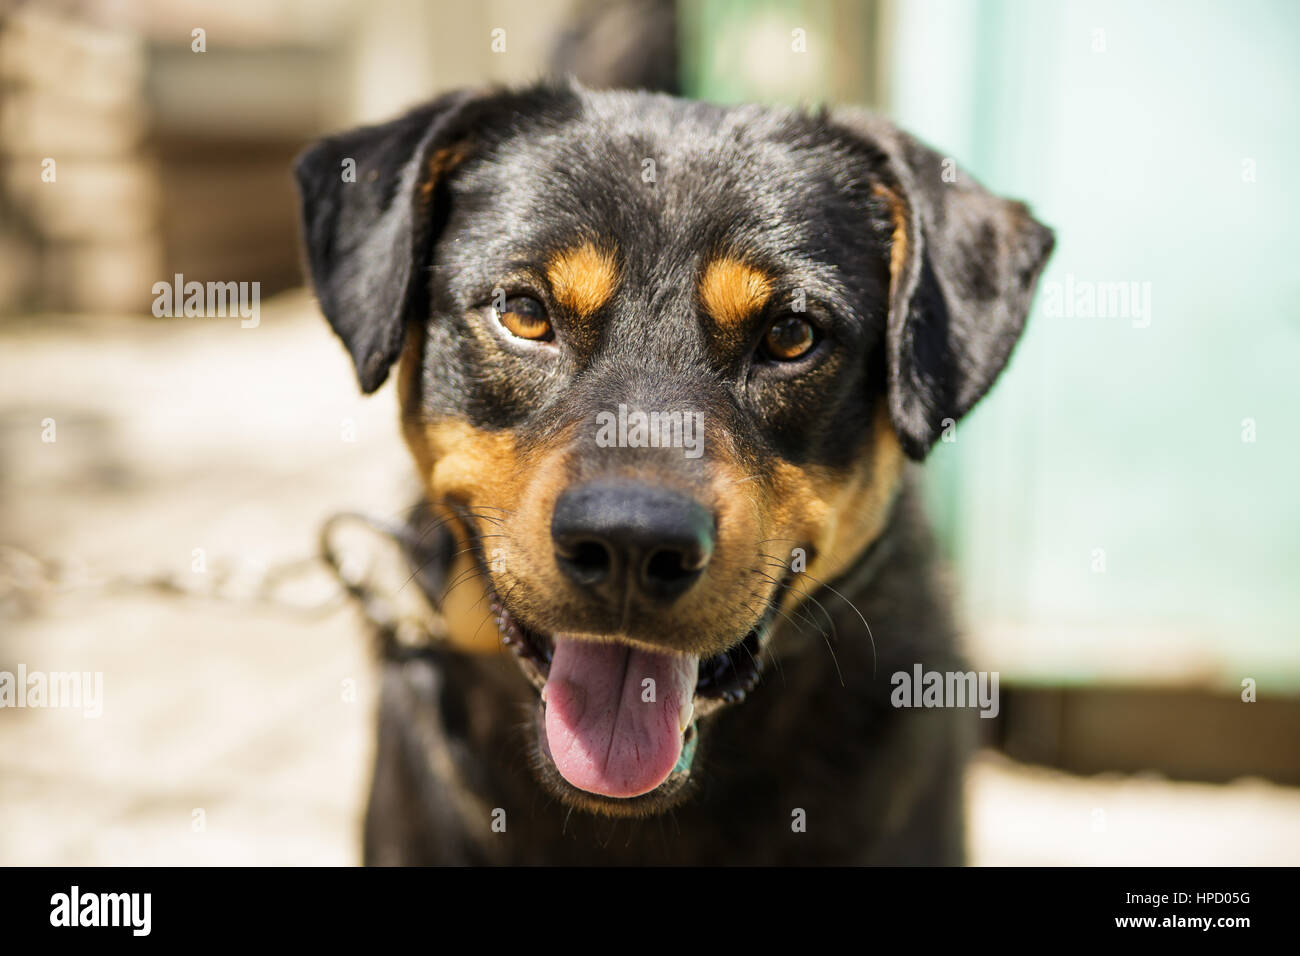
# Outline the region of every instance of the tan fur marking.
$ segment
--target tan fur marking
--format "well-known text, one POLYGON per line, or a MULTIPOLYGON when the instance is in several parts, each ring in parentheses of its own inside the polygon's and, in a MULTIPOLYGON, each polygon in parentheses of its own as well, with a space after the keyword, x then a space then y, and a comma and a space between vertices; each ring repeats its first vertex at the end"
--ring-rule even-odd
POLYGON ((747 321, 766 305, 772 290, 771 279, 761 271, 732 258, 724 257, 712 261, 705 270, 699 285, 699 298, 705 310, 718 325, 731 329, 747 321))
POLYGON ((512 500, 511 480, 518 470, 514 438, 507 432, 486 432, 459 421, 429 423, 419 415, 418 389, 423 330, 417 326, 410 327, 398 369, 398 392, 403 434, 430 501, 435 503, 437 519, 447 522, 456 539, 456 556, 447 580, 456 583, 443 599, 442 611, 452 646, 465 653, 494 653, 502 650, 499 633, 491 621, 479 628, 488 612, 484 582, 475 571, 464 529, 452 513, 438 504, 450 497, 472 508, 480 503, 512 500))
POLYGON ((418 387, 422 348, 424 340, 424 330, 419 324, 413 323, 407 328, 403 350, 399 358, 397 373, 397 389, 399 413, 402 421, 415 412, 418 406, 414 403, 419 399, 415 391, 418 387))
MULTIPOLYGON (((507 432, 485 432, 459 420, 421 424, 405 422, 405 436, 431 501, 455 500, 472 510, 482 503, 515 500, 512 479, 520 470, 513 436, 507 432)), ((489 613, 484 581, 478 574, 460 520, 449 510, 438 506, 436 515, 454 531, 457 552, 447 581, 455 583, 444 597, 442 609, 451 643, 458 650, 469 653, 494 653, 502 650, 499 633, 492 622, 483 623, 489 613)), ((492 538, 484 541, 487 561, 492 562, 492 538)), ((484 522, 484 532, 493 532, 493 522, 484 522)), ((501 513, 490 509, 487 513, 494 516, 501 513)))
MULTIPOLYGON (((872 452, 846 475, 817 468, 803 468, 783 462, 776 464, 768 508, 772 527, 765 534, 812 543, 817 554, 807 569, 812 578, 828 583, 850 567, 855 559, 883 532, 889 508, 903 475, 905 458, 882 402, 876 412, 872 452)), ((789 565, 789 551, 772 555, 789 565)), ((795 603, 803 594, 789 593, 787 603, 795 603)))
POLYGON ((890 262, 891 285, 896 284, 908 252, 906 209, 900 197, 892 190, 880 184, 873 186, 873 193, 884 200, 888 204, 894 228, 891 239, 890 262))
POLYGON ((422 202, 429 202, 438 183, 441 179, 467 158, 467 153, 464 144, 458 144, 453 146, 445 147, 432 153, 426 163, 427 177, 420 183, 419 194, 422 202))
POLYGON ((580 316, 590 316, 603 306, 612 296, 618 281, 618 267, 613 256, 588 242, 565 251, 554 257, 548 265, 547 276, 556 299, 568 309, 580 316))

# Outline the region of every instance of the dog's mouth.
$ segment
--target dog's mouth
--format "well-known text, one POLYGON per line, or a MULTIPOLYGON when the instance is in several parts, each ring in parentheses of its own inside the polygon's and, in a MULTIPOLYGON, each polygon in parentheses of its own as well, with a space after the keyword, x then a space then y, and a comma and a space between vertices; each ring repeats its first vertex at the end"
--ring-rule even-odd
POLYGON ((511 614, 495 592, 488 593, 502 641, 512 650, 525 677, 539 693, 538 748, 542 773, 562 795, 596 809, 619 814, 649 812, 681 792, 689 779, 698 741, 698 722, 723 707, 740 702, 758 683, 762 670, 762 655, 777 605, 775 595, 764 613, 739 642, 726 651, 705 659, 661 651, 593 635, 545 634, 527 626, 511 614))

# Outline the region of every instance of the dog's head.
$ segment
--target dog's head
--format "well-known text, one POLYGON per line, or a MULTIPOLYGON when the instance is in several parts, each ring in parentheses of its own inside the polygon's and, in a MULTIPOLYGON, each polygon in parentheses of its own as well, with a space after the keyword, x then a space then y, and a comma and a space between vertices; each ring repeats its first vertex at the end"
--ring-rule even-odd
POLYGON ((907 458, 922 459, 947 425, 966 414, 999 374, 1019 334, 1053 237, 1022 205, 991 196, 941 157, 879 119, 850 112, 812 116, 784 109, 718 107, 655 95, 545 86, 519 92, 454 92, 391 123, 327 138, 306 153, 297 166, 311 274, 323 311, 350 351, 364 391, 378 389, 396 363, 403 429, 430 499, 455 529, 462 553, 444 609, 461 648, 482 647, 484 615, 497 616, 491 646, 510 643, 539 696, 535 761, 544 782, 569 803, 606 813, 645 814, 681 798, 703 718, 753 688, 776 621, 803 596, 846 571, 882 531, 907 458))

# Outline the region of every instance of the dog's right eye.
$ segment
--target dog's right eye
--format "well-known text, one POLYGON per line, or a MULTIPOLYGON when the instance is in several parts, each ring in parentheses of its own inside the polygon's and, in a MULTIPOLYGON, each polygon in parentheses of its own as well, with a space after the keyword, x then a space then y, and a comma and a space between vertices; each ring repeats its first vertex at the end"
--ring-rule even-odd
POLYGON ((762 353, 770 359, 779 362, 792 362, 806 355, 813 350, 819 341, 816 328, 809 322, 799 317, 787 316, 774 323, 767 332, 761 344, 762 353))
POLYGON ((518 295, 507 298, 499 309, 495 310, 498 321, 514 336, 528 340, 541 341, 553 339, 553 329, 545 307, 540 301, 533 297, 525 295, 518 295))

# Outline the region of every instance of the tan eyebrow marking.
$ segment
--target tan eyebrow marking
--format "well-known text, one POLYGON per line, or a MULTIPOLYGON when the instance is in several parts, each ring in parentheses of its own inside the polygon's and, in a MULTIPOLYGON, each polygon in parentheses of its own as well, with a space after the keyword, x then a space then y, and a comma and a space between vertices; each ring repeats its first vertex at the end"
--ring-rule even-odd
POLYGON ((590 316, 604 305, 612 296, 618 281, 618 268, 614 256, 609 252, 599 249, 590 241, 559 253, 549 262, 547 274, 554 296, 565 307, 582 317, 590 316))
POLYGON ((720 325, 729 328, 737 326, 749 319, 765 306, 772 292, 772 281, 765 273, 734 258, 722 257, 711 261, 699 282, 699 297, 704 308, 713 320, 720 325))

